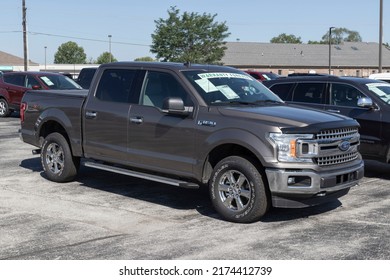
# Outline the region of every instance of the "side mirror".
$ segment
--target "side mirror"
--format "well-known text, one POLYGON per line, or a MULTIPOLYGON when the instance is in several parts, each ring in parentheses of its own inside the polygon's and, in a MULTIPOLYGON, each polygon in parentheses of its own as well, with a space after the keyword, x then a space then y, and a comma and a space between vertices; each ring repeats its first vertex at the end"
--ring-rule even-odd
POLYGON ((34 90, 38 90, 42 88, 38 85, 33 85, 32 88, 34 90))
POLYGON ((185 116, 190 114, 190 112, 184 105, 184 103, 182 99, 177 97, 169 97, 164 100, 162 109, 165 113, 177 115, 183 115, 185 116))
POLYGON ((360 98, 359 98, 357 103, 358 107, 367 108, 374 108, 374 105, 372 99, 367 97, 362 97, 360 98))

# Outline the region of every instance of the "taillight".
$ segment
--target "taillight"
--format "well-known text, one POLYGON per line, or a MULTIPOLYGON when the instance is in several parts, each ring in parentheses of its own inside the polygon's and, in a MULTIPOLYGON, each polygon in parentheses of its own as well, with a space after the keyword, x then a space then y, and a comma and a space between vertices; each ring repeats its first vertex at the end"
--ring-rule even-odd
POLYGON ((21 122, 24 122, 25 115, 25 111, 27 108, 27 104, 25 103, 21 103, 20 106, 20 116, 21 122))

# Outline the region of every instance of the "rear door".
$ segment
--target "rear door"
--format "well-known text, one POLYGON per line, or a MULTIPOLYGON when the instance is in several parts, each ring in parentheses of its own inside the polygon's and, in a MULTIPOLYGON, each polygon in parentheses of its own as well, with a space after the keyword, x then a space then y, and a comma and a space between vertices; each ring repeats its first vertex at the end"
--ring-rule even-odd
POLYGON ((297 82, 295 87, 293 90, 291 98, 291 102, 297 104, 317 109, 324 109, 324 104, 325 100, 327 83, 325 82, 297 82))
POLYGON ((82 113, 83 117, 83 133, 84 137, 83 142, 85 157, 123 164, 127 162, 127 155, 129 112, 130 107, 138 93, 135 87, 136 83, 137 71, 133 69, 115 68, 110 68, 103 71, 100 75, 99 83, 94 92, 90 92, 82 113))
POLYGON ((4 75, 5 88, 8 93, 9 97, 9 103, 13 105, 13 107, 18 107, 25 92, 28 88, 26 88, 26 75, 21 73, 21 74, 4 75))

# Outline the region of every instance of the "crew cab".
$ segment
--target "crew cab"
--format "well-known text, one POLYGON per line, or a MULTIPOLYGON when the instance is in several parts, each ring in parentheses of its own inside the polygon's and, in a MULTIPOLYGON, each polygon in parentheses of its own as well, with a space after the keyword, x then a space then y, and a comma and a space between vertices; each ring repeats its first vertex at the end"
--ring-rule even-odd
POLYGON ((97 69, 89 90, 75 91, 64 94, 60 91, 29 91, 24 95, 21 106, 21 140, 35 146, 34 153, 40 153, 42 165, 47 178, 56 182, 65 182, 75 179, 80 163, 86 166, 186 188, 208 187, 213 206, 224 219, 235 222, 251 222, 259 220, 270 207, 306 207, 336 199, 348 193, 350 188, 357 185, 364 174, 364 164, 358 151, 359 143, 358 123, 353 119, 336 114, 301 108, 286 104, 262 84, 242 71, 224 66, 153 62, 119 62, 102 65, 97 69))

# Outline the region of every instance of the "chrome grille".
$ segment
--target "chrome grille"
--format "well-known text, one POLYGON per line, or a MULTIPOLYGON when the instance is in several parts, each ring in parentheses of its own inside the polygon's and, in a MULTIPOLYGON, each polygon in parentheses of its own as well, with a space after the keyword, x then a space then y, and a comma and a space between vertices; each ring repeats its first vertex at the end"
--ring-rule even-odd
POLYGON ((323 131, 317 134, 317 139, 320 140, 338 140, 347 138, 351 137, 355 137, 358 133, 358 129, 356 128, 345 128, 343 129, 335 129, 323 131))
POLYGON ((353 161, 357 159, 359 155, 357 147, 359 144, 359 134, 357 128, 343 128, 341 129, 334 129, 322 131, 316 135, 316 139, 319 144, 319 148, 320 152, 318 157, 314 159, 319 166, 329 166, 341 164, 353 161), (353 150, 349 150, 344 152, 339 149, 339 144, 343 141, 349 141, 354 148, 353 150))
POLYGON ((333 156, 320 157, 316 158, 316 161, 319 166, 328 166, 333 165, 340 164, 352 161, 358 158, 358 154, 357 152, 353 152, 353 153, 342 154, 333 156))

